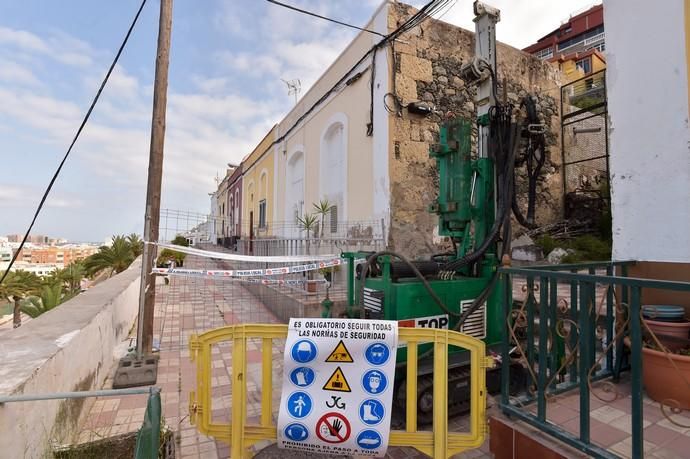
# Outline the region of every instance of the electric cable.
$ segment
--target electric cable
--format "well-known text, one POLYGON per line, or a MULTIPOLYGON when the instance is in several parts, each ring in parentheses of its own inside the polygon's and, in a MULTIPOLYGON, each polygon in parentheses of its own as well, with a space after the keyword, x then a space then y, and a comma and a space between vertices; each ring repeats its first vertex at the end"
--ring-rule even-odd
POLYGON ((270 3, 304 14, 338 24, 347 27, 358 30, 368 32, 385 38, 385 35, 375 31, 357 26, 324 16, 320 15, 316 13, 274 0, 265 0, 270 3))
POLYGON ((74 146, 79 138, 95 107, 127 43, 145 5, 148 0, 142 0, 141 4, 104 78, 73 139, 50 181, 34 214, 31 222, 18 248, 15 252, 6 270, 0 279, 0 285, 5 280, 27 240, 50 192, 74 146))
POLYGON ((374 51, 396 40, 398 37, 412 29, 437 12, 450 2, 456 0, 431 0, 407 20, 392 32, 371 47, 368 51, 364 53, 356 63, 317 100, 282 134, 267 146, 265 150, 260 155, 259 159, 277 145, 284 141, 315 109, 326 101, 344 83, 348 81, 350 76, 374 51))

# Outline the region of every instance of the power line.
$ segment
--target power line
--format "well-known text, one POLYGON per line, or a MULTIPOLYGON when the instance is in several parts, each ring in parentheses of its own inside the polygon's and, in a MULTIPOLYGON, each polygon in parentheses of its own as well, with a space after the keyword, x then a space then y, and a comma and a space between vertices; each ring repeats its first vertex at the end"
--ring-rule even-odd
POLYGON ((365 31, 385 38, 385 35, 375 31, 350 24, 334 19, 324 16, 290 5, 274 0, 265 0, 271 3, 294 11, 318 18, 341 25, 347 27, 362 31, 365 31))
POLYGON ((24 246, 51 190, 73 148, 81 134, 93 111, 109 79, 123 51, 145 5, 147 0, 142 0, 142 2, 113 60, 90 106, 64 156, 49 183, 35 212, 32 220, 17 250, 14 254, 7 269, 0 279, 0 285, 4 281, 24 246))

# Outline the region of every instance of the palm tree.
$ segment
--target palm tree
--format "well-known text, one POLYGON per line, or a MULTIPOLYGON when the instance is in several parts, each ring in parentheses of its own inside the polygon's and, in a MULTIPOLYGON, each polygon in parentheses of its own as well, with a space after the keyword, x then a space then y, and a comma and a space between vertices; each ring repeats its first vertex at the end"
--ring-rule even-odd
POLYGON ((103 270, 110 269, 110 276, 121 272, 128 268, 135 258, 132 248, 126 237, 122 236, 115 236, 111 246, 101 246, 98 252, 86 258, 84 264, 87 275, 92 276, 103 270))
POLYGON ((335 207, 327 198, 322 198, 317 205, 317 203, 312 203, 316 214, 320 215, 320 237, 323 238, 324 234, 324 224, 326 215, 335 207))
POLYGON ((307 235, 307 242, 306 244, 307 254, 309 254, 311 231, 313 231, 318 222, 316 215, 308 213, 302 216, 297 216, 296 219, 297 224, 301 226, 302 229, 306 231, 307 235))
POLYGON ((77 294, 64 294, 62 286, 58 284, 50 286, 44 286, 41 291, 39 296, 32 296, 28 298, 28 305, 26 302, 21 307, 21 311, 33 318, 35 318, 44 313, 56 307, 62 303, 75 296, 77 294))
POLYGON ((144 244, 140 237, 136 233, 132 233, 126 238, 130 245, 135 258, 141 255, 143 251, 144 244))
POLYGON ((41 283, 40 278, 35 274, 25 271, 11 271, 0 285, 0 298, 4 298, 14 303, 13 318, 13 328, 18 328, 21 324, 21 300, 37 291, 41 283))
POLYGON ((67 288, 68 293, 73 294, 79 293, 81 290, 81 280, 85 277, 86 273, 84 266, 81 262, 75 261, 62 270, 58 272, 58 278, 61 284, 67 288))

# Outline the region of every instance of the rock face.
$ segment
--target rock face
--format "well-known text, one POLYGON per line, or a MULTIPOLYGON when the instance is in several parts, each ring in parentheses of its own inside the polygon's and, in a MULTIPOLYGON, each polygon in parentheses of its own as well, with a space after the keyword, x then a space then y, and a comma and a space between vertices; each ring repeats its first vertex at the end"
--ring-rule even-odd
POLYGON ((547 257, 547 261, 551 264, 561 264, 563 259, 567 254, 568 256, 568 251, 562 248, 555 248, 549 253, 547 257))
POLYGON ((534 262, 542 260, 544 257, 541 247, 535 244, 533 240, 528 235, 523 235, 511 243, 512 250, 511 257, 513 260, 527 262, 534 262))
MULTIPOLYGON (((446 23, 430 19, 406 34, 401 42, 396 42, 393 47, 394 89, 403 106, 414 101, 423 101, 435 107, 435 113, 426 117, 415 115, 402 110, 401 116, 391 115, 392 146, 390 151, 391 223, 388 244, 395 250, 413 258, 442 251, 448 248, 434 243, 433 236, 438 217, 428 212, 429 205, 435 200, 438 190, 438 173, 435 162, 428 153, 431 146, 438 142, 439 124, 448 117, 476 118, 475 96, 476 86, 465 82, 460 76, 460 67, 474 55, 474 34, 446 23)), ((530 93, 535 97, 540 119, 546 126, 546 160, 537 189, 536 219, 538 224, 551 223, 562 216, 562 191, 559 112, 560 106, 552 96, 558 94, 559 72, 548 64, 507 45, 498 44, 498 96, 518 108, 522 99, 530 93)), ((404 4, 397 3, 390 6, 388 26, 391 31, 417 10, 404 4)), ((524 166, 516 171, 516 187, 519 197, 518 204, 526 211, 527 178, 524 166)), ((476 154, 476 131, 472 137, 473 153, 476 154)))

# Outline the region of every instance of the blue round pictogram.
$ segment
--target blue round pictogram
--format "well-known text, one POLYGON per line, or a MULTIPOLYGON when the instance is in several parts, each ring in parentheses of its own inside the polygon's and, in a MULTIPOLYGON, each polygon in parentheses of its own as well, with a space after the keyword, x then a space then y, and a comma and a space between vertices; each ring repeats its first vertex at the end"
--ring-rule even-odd
POLYGON ((360 404, 359 411, 360 420, 366 425, 373 426, 382 422, 385 414, 385 409, 383 405, 379 400, 373 399, 368 399, 360 404))
POLYGON ((383 372, 379 370, 372 369, 365 372, 362 378, 362 385, 365 391, 373 395, 378 395, 382 393, 386 390, 387 386, 387 378, 383 372))
POLYGON ((298 367, 291 371, 289 376, 292 383, 299 387, 308 387, 313 383, 315 378, 315 374, 314 370, 308 367, 298 367))
POLYGON ((367 429, 360 432, 357 437, 356 440, 359 447, 365 449, 370 450, 375 449, 381 446, 382 442, 382 438, 380 434, 376 431, 372 429, 367 429))
POLYGON ((292 441, 305 441, 309 435, 307 427, 300 423, 291 423, 285 428, 284 433, 286 438, 292 441))
POLYGON ((386 344, 379 342, 370 345, 366 348, 365 353, 365 357, 368 362, 373 365, 381 365, 385 364, 388 360, 390 356, 390 348, 386 344))
POLYGON ((304 418, 310 414, 313 405, 311 397, 305 392, 297 391, 290 395, 287 400, 287 410, 291 417, 298 419, 304 418))
POLYGON ((293 346, 291 351, 291 355, 294 361, 301 363, 306 363, 311 361, 316 358, 318 353, 316 345, 310 340, 303 339, 296 342, 293 346))

